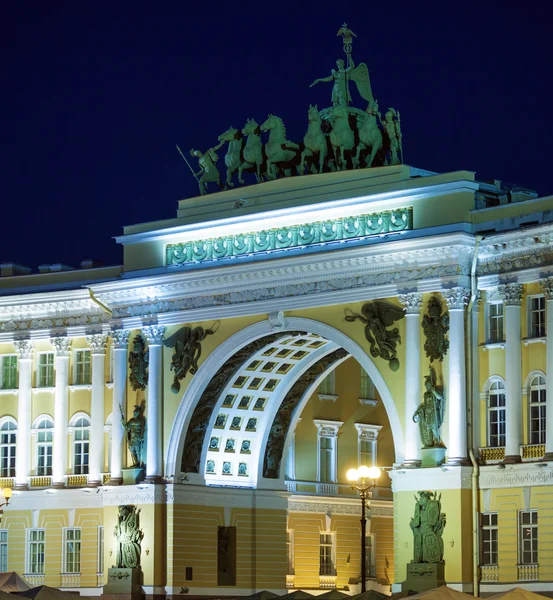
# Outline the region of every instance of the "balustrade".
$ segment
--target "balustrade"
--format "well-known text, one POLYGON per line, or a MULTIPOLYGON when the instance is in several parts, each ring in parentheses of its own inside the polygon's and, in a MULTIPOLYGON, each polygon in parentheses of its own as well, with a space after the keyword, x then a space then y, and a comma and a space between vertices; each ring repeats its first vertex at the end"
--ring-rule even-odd
POLYGON ((535 581, 539 580, 539 564, 530 564, 528 565, 517 565, 517 577, 518 581, 535 581))
POLYGON ((496 565, 491 565, 489 566, 480 566, 480 582, 499 582, 499 567, 496 565))

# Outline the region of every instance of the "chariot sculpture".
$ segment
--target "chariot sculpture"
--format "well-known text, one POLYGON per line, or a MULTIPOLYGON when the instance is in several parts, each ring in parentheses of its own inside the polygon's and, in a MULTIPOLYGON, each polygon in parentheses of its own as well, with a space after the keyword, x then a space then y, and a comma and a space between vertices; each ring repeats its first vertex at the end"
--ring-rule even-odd
POLYGON ((367 64, 355 64, 352 57, 353 33, 344 23, 336 35, 342 37, 345 59, 338 59, 330 75, 314 80, 310 87, 323 83, 332 83, 331 106, 320 110, 316 105, 310 105, 307 113, 308 127, 302 142, 289 140, 285 124, 277 115, 269 114, 260 126, 254 119, 248 118, 242 130, 232 126, 218 136, 218 143, 205 151, 191 150, 191 155, 198 159, 199 170, 195 172, 184 153, 177 148, 198 182, 201 196, 212 190, 233 188, 237 183, 246 184, 245 174, 259 182, 297 175, 402 164, 403 158, 400 112, 390 107, 383 120, 373 93, 367 64), (350 89, 350 82, 354 83, 365 109, 351 106, 353 101, 350 89), (218 151, 226 144, 227 149, 224 159, 227 176, 221 177, 218 151))

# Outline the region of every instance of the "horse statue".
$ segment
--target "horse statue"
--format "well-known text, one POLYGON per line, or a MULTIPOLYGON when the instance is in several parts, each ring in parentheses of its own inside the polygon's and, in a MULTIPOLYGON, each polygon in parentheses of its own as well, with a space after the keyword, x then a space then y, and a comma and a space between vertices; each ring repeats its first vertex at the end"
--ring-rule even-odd
POLYGON ((246 143, 243 149, 243 161, 238 168, 238 179, 241 184, 245 183, 242 175, 244 170, 248 170, 255 169, 258 183, 263 180, 263 176, 261 172, 261 167, 264 161, 260 129, 256 121, 252 119, 248 119, 241 132, 246 138, 246 143))
POLYGON ((225 157, 225 164, 227 169, 226 174, 226 183, 225 188, 233 187, 232 178, 234 172, 238 170, 242 162, 242 157, 241 159, 243 140, 242 135, 240 131, 232 127, 228 127, 230 128, 217 137, 220 142, 228 142, 228 148, 225 157))
POLYGON ((359 127, 359 142, 356 155, 354 161, 354 166, 356 169, 359 165, 359 159, 361 151, 365 149, 370 149, 370 155, 365 159, 366 167, 370 168, 377 153, 382 148, 383 142, 383 138, 382 133, 377 123, 378 107, 378 103, 375 101, 368 105, 365 116, 362 123, 359 127))
MULTIPOLYGON (((276 179, 277 175, 277 163, 288 163, 288 165, 297 157, 298 153, 299 145, 289 141, 286 138, 286 129, 281 118, 269 113, 267 120, 260 126, 261 131, 269 131, 269 138, 265 146, 265 153, 267 157, 267 175, 269 179, 276 179)), ((285 176, 291 175, 291 168, 287 165, 284 169, 285 176)))
POLYGON ((305 160, 318 154, 319 158, 319 173, 323 173, 323 168, 327 153, 327 146, 326 137, 321 130, 320 123, 320 119, 317 105, 314 106, 310 105, 308 111, 308 129, 306 134, 303 139, 305 147, 301 154, 301 162, 298 169, 299 174, 303 174, 305 166, 305 160))
POLYGON ((354 133, 349 124, 349 113, 346 106, 334 106, 330 113, 333 120, 333 125, 329 135, 335 157, 335 161, 337 170, 345 170, 347 166, 345 155, 345 151, 350 151, 354 148, 355 140, 354 133))

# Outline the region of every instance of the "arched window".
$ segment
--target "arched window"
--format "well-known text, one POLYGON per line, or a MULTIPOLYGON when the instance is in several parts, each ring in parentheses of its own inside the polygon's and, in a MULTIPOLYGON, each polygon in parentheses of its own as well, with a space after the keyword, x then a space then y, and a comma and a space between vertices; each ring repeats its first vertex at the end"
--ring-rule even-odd
POLYGON ((74 474, 89 474, 89 448, 90 426, 90 420, 86 417, 82 416, 77 419, 74 426, 73 457, 73 470, 74 474))
POLYGON ((15 422, 11 420, 5 420, 0 427, 0 477, 15 477, 16 438, 17 436, 17 426, 15 422))
POLYGON ((37 470, 36 474, 39 476, 52 476, 52 461, 53 439, 53 421, 47 418, 43 418, 38 423, 36 427, 37 435, 37 470))
POLYGON ((546 382, 544 377, 540 375, 536 375, 530 382, 529 405, 529 444, 545 444, 546 438, 546 382))
POLYGON ((505 446, 506 423, 505 394, 505 387, 503 381, 497 380, 490 385, 488 396, 488 447, 501 447, 505 446))

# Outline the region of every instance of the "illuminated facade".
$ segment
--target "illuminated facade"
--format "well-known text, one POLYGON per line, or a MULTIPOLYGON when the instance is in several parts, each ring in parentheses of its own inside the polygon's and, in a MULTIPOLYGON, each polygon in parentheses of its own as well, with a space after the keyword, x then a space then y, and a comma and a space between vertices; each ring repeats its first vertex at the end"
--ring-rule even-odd
POLYGON ((553 346, 546 341, 553 328, 553 199, 477 181, 469 171, 437 174, 402 165, 284 179, 181 201, 176 219, 128 227, 118 240, 124 247, 124 266, 102 268, 86 262, 79 271, 51 264, 35 275, 16 265, 0 266, 0 486, 15 488, 0 525, 0 570, 16 570, 30 582, 100 594, 116 553, 112 534, 119 504, 134 504, 141 508, 143 588, 148 595, 246 595, 259 590, 359 590, 361 504, 347 483, 346 471, 365 462, 387 468, 373 501, 366 543, 371 588, 397 592, 414 549, 410 521, 417 490, 440 491, 447 520, 444 538, 447 583, 469 592, 475 582, 483 594, 518 585, 534 590, 553 590, 553 395, 553 346), (428 467, 414 415, 421 401, 429 362, 422 320, 433 297, 449 315, 448 348, 438 368, 445 395, 444 464, 428 467), (396 324, 401 341, 396 348, 399 367, 371 353, 363 323, 345 319, 375 299, 385 299, 406 313, 396 324), (128 417, 143 402, 147 421, 145 482, 122 485, 129 460, 119 407, 128 417), (184 326, 204 328, 197 368, 175 383, 174 356, 179 350, 163 344, 184 326), (130 385, 129 359, 139 334, 150 352, 144 389, 130 385), (221 532, 226 536, 226 551, 220 552, 221 532))

